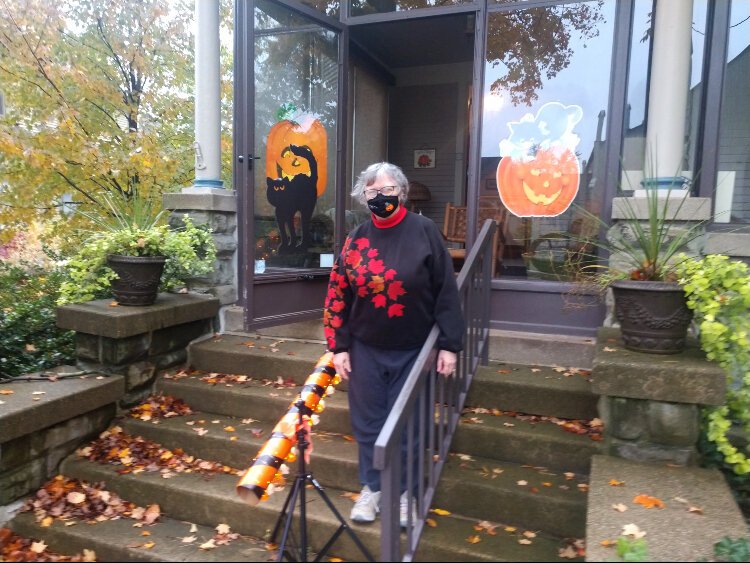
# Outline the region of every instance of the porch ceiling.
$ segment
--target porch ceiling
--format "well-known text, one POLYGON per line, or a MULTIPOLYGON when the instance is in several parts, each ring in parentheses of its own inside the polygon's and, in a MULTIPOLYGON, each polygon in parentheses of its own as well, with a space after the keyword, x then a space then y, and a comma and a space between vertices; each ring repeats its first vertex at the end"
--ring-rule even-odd
POLYGON ((396 68, 465 62, 473 60, 474 24, 473 18, 465 14, 383 23, 351 26, 350 31, 351 37, 371 54, 390 68, 396 68))

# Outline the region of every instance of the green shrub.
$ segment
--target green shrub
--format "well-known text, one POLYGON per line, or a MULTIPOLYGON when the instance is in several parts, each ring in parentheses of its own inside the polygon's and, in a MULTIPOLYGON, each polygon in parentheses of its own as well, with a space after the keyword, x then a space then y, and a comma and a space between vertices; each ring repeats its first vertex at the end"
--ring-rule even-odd
POLYGON ((71 363, 74 358, 74 332, 61 330, 56 327, 55 309, 63 274, 56 270, 49 271, 12 265, 0 261, 0 378, 9 378, 67 363, 71 363))

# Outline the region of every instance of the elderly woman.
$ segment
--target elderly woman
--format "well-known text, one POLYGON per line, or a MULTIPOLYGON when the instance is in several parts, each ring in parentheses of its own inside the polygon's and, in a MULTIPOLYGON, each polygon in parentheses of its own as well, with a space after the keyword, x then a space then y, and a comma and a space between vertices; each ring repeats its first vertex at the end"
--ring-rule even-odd
MULTIPOLYGON (((368 207, 372 214, 371 220, 356 227, 349 235, 331 273, 324 312, 324 329, 329 349, 334 353, 334 364, 339 374, 348 381, 348 393, 352 426, 359 448, 359 475, 363 488, 351 512, 351 519, 356 522, 373 522, 379 510, 380 492, 379 472, 373 466, 374 444, 433 325, 437 322, 440 332, 436 371, 444 375, 452 374, 456 365, 456 354, 461 350, 464 324, 452 263, 436 225, 430 219, 407 211, 408 181, 399 167, 388 163, 375 163, 360 174, 352 192, 353 197, 368 207)), ((405 491, 401 499, 401 525, 406 526, 408 500, 405 491)))

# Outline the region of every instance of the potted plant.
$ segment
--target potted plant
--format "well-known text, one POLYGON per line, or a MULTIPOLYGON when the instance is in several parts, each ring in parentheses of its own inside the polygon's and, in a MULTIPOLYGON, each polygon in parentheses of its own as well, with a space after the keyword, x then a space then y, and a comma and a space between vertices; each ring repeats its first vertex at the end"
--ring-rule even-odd
POLYGON ((94 230, 88 233, 79 251, 68 262, 66 268, 67 278, 61 286, 61 294, 58 304, 86 301, 106 296, 109 291, 120 305, 151 305, 155 300, 159 289, 168 290, 183 286, 185 278, 208 273, 213 269, 216 255, 215 246, 209 230, 195 225, 186 214, 181 228, 173 229, 164 221, 164 210, 158 210, 151 199, 140 197, 136 191, 120 196, 105 194, 100 196, 100 206, 94 211, 77 211, 94 225, 94 230))
POLYGON ((612 289, 615 302, 615 314, 620 324, 625 347, 635 351, 660 354, 678 353, 684 349, 687 332, 693 314, 687 306, 684 292, 678 281, 676 269, 680 262, 689 258, 680 255, 690 243, 702 235, 705 221, 699 221, 691 225, 680 224, 677 218, 688 197, 687 190, 676 197, 671 189, 666 190, 646 189, 645 198, 620 198, 622 219, 612 228, 599 217, 583 210, 586 216, 603 228, 608 228, 606 239, 586 239, 586 242, 606 251, 609 255, 606 263, 599 262, 584 268, 583 280, 612 289), (642 213, 637 213, 639 200, 645 208, 642 213))

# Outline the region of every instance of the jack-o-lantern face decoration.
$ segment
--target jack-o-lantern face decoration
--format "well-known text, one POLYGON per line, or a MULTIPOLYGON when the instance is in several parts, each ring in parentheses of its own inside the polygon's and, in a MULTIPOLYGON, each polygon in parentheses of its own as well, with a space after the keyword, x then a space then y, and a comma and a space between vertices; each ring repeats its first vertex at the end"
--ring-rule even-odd
POLYGON ((576 196, 579 186, 579 165, 574 153, 570 149, 554 147, 547 149, 537 149, 536 154, 520 160, 510 156, 502 157, 497 169, 497 185, 501 200, 511 213, 519 217, 557 216, 566 211, 576 196))
POLYGON ((308 114, 304 114, 293 119, 284 119, 276 123, 269 132, 267 142, 266 165, 266 177, 271 178, 286 178, 290 180, 300 174, 311 176, 310 164, 308 160, 291 153, 290 144, 309 148, 317 163, 317 175, 316 189, 318 198, 325 192, 327 176, 327 135, 324 127, 316 117, 308 114))

